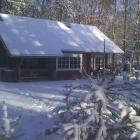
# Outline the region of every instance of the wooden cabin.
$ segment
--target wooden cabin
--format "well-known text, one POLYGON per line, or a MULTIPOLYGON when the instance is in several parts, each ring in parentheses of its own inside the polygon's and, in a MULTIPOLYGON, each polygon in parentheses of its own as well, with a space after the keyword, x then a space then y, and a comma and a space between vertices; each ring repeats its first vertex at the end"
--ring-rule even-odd
POLYGON ((25 17, 15 16, 4 14, 0 14, 0 81, 21 81, 46 80, 46 79, 51 80, 70 79, 79 78, 87 74, 92 75, 96 74, 100 70, 104 68, 109 69, 111 72, 114 69, 117 61, 117 55, 124 52, 110 39, 97 28, 98 27, 88 25, 76 24, 72 23, 68 25, 68 24, 57 21, 55 21, 25 17))

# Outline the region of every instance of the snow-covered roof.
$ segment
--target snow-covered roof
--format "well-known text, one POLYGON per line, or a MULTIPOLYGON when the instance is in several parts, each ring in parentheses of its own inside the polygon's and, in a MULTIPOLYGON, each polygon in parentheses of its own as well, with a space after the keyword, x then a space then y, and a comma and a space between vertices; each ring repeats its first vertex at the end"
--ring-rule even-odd
POLYGON ((15 16, 4 14, 0 14, 0 35, 4 42, 11 55, 18 56, 56 56, 63 55, 62 51, 84 52, 104 52, 104 38, 105 40, 105 49, 106 53, 123 53, 123 51, 112 41, 100 31, 97 27, 93 26, 84 25, 76 24, 70 24, 70 28, 64 23, 57 21, 38 19, 26 17, 15 16))

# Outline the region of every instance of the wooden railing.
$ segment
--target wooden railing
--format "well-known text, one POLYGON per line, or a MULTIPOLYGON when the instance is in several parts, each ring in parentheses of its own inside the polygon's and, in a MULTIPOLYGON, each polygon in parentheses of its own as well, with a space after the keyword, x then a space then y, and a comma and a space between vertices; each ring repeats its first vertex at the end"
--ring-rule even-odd
POLYGON ((48 70, 46 69, 21 69, 20 72, 20 77, 25 79, 25 78, 29 79, 27 78, 43 78, 48 77, 48 70))

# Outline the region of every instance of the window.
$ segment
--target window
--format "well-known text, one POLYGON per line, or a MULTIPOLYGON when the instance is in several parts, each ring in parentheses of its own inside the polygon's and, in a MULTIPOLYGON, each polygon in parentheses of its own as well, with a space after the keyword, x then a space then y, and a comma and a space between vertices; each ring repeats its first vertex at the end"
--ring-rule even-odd
POLYGON ((67 56, 63 57, 59 57, 57 60, 57 69, 60 70, 80 70, 80 57, 76 57, 67 56))
POLYGON ((96 55, 95 60, 96 69, 103 68, 104 64, 104 60, 103 56, 97 56, 96 55))
POLYGON ((112 54, 108 54, 108 65, 111 65, 112 63, 112 54))

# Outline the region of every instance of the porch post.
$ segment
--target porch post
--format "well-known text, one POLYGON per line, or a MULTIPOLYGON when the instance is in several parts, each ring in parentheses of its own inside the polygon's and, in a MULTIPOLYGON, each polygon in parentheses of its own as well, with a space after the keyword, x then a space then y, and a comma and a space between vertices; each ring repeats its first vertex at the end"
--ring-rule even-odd
POLYGON ((95 57, 92 53, 91 58, 91 68, 92 72, 91 70, 91 74, 92 76, 95 69, 95 57))
POLYGON ((115 54, 112 54, 112 71, 116 70, 115 69, 115 54))
POLYGON ((94 54, 94 61, 93 59, 94 63, 94 72, 96 69, 96 58, 94 54))
POLYGON ((17 76, 19 82, 21 79, 21 68, 22 62, 22 58, 19 58, 19 61, 17 63, 17 68, 18 78, 17 76))
POLYGON ((106 54, 105 57, 105 68, 109 67, 108 66, 108 54, 106 54))

